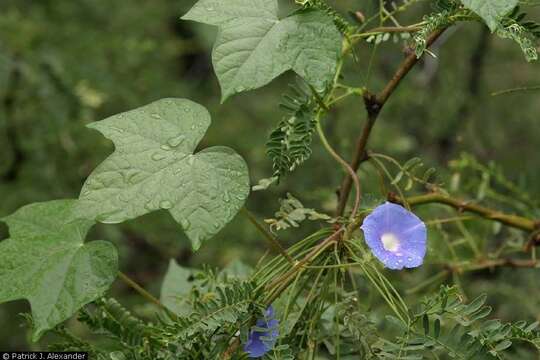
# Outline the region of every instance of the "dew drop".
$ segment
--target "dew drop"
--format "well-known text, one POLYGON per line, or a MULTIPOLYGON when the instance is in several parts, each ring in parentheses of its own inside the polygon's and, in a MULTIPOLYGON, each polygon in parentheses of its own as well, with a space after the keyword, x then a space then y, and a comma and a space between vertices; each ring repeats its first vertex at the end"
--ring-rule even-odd
POLYGON ((159 114, 155 113, 151 114, 151 117, 157 119, 161 119, 161 116, 159 114))
POLYGON ((98 222, 106 224, 116 224, 122 222, 121 212, 120 208, 112 211, 106 212, 97 216, 96 219, 98 222), (119 215, 117 216, 115 218, 115 215, 119 215))
POLYGON ((191 224, 190 224, 189 220, 186 219, 182 219, 180 222, 180 223, 184 230, 188 230, 190 228, 191 224))
POLYGON ((101 190, 103 187, 103 185, 97 181, 91 180, 86 183, 86 188, 89 190, 101 190))
POLYGON ((126 182, 133 185, 134 183, 135 185, 138 181, 137 180, 137 176, 141 173, 138 171, 131 171, 126 177, 126 182))
POLYGON ((173 207, 173 203, 172 202, 167 200, 164 200, 159 203, 160 208, 165 209, 171 209, 173 207))
POLYGON ((195 156, 191 155, 189 155, 188 158, 188 163, 189 165, 193 165, 195 160, 195 156))
POLYGON ((173 148, 177 147, 183 143, 185 139, 185 136, 183 135, 178 135, 180 136, 173 137, 167 140, 167 144, 171 147, 173 148))
POLYGON ((130 200, 130 198, 127 192, 123 192, 118 195, 119 202, 120 201, 124 203, 128 203, 130 200))
POLYGON ((120 134, 121 134, 125 131, 123 129, 116 127, 110 127, 110 129, 120 134))
POLYGON ((169 145, 165 144, 164 144, 160 146, 161 149, 167 151, 173 150, 172 149, 169 145))
POLYGON ((225 202, 229 202, 230 200, 230 195, 228 191, 226 189, 223 194, 223 199, 225 202))
POLYGON ((159 161, 165 159, 166 156, 163 154, 159 152, 157 152, 152 155, 152 160, 157 161, 159 161))
POLYGON ((149 201, 144 204, 144 208, 149 211, 153 211, 154 209, 154 208, 151 201, 149 201))

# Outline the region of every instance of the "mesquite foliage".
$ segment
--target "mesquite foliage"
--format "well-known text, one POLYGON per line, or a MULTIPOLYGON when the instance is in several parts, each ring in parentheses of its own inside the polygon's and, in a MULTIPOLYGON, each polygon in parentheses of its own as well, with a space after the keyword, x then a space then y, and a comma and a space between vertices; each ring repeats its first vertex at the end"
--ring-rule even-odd
POLYGON ((517 0, 434 0, 418 22, 402 25, 416 0, 378 2, 373 13, 365 14, 350 8, 348 16, 330 1, 224 0, 198 0, 182 18, 218 28, 211 59, 222 91, 222 101, 265 86, 284 73, 295 72, 296 82, 283 91, 282 100, 276 99, 273 131, 259 143, 271 163, 264 178, 252 189, 248 164, 237 151, 225 146, 201 146, 212 119, 204 105, 182 98, 164 98, 88 125, 114 144, 114 151, 90 172, 77 198, 29 204, 3 219, 9 229, 9 238, 0 242, 0 303, 26 298, 32 309, 26 316, 35 342, 47 331, 56 336, 51 351, 87 351, 98 360, 244 359, 260 351, 265 359, 476 359, 533 358, 540 349, 540 331, 535 319, 497 319, 497 305, 518 308, 519 304, 491 304, 488 295, 470 297, 461 280, 465 273, 478 272, 488 280, 497 271, 540 267, 536 259, 539 231, 540 202, 527 193, 528 184, 517 182, 494 163, 485 164, 466 152, 449 163, 447 169, 434 168, 420 153, 407 161, 379 152, 369 140, 380 121, 380 112, 409 72, 433 53, 429 47, 453 28, 480 23, 493 35, 516 42, 529 62, 536 60, 540 25, 517 0), (95 224, 121 224, 154 213, 169 217, 191 242, 193 252, 209 244, 239 214, 245 215, 271 250, 255 264, 247 265, 239 259, 221 270, 212 267, 188 268, 171 259, 159 300, 120 271, 119 253, 112 241, 85 239, 95 224), (297 198, 289 193, 265 204, 267 218, 260 220, 247 209, 250 190, 265 191, 300 176, 307 161, 318 162, 327 155, 333 165, 327 167, 328 185, 334 195, 323 204, 312 204, 309 190, 297 198), (405 55, 380 92, 368 81, 377 50, 385 42, 405 55), (366 108, 365 121, 358 126, 358 135, 338 143, 330 136, 333 112, 344 110, 359 119, 358 103, 366 108), (149 302, 143 309, 125 306, 109 290, 118 277, 149 302), (369 59, 361 70, 367 80, 358 86, 343 69, 358 67, 362 59, 369 59), (72 332, 67 319, 74 319, 93 336, 88 339, 72 332), (278 236, 300 227, 296 240, 285 245, 278 236), (344 144, 356 150, 352 161, 340 153, 344 144), (332 175, 345 176, 341 187, 332 175), (345 211, 339 211, 339 198, 345 201, 345 211), (282 16, 284 6, 293 10, 282 16))

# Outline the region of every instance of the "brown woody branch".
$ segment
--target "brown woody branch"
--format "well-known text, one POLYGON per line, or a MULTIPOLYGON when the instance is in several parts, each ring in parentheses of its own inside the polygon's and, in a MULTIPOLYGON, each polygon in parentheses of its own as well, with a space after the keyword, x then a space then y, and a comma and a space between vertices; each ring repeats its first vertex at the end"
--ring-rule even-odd
MULTIPOLYGON (((540 227, 540 222, 516 215, 508 214, 479 205, 472 202, 454 198, 438 193, 430 193, 432 194, 421 195, 407 198, 406 201, 410 206, 416 206, 425 204, 436 203, 447 205, 461 212, 467 212, 474 213, 486 219, 495 221, 505 225, 520 229, 532 233, 540 227)), ((394 194, 389 194, 388 200, 392 202, 403 204, 404 201, 394 194)))
MULTIPOLYGON (((385 87, 379 94, 375 95, 367 91, 364 94, 364 103, 368 114, 366 123, 357 141, 355 151, 350 164, 352 169, 356 172, 362 162, 366 160, 366 147, 373 127, 384 105, 403 79, 410 71, 419 60, 413 52, 405 58, 392 78, 385 87)), ((339 200, 337 210, 337 216, 343 215, 350 193, 352 184, 352 177, 346 176, 341 185, 339 192, 339 200)), ((444 32, 445 28, 433 32, 427 40, 426 47, 431 46, 440 36, 444 32)))
POLYGON ((511 268, 515 269, 520 268, 536 268, 540 266, 540 261, 529 259, 523 259, 501 258, 502 259, 483 260, 473 264, 462 266, 464 267, 450 265, 446 267, 449 273, 460 273, 466 271, 477 271, 487 269, 493 269, 503 267, 511 268))

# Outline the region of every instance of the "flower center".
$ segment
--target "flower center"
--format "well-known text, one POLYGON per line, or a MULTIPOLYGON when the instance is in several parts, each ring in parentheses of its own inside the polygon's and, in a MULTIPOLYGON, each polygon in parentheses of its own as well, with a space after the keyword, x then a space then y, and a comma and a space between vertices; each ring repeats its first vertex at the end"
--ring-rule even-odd
POLYGON ((384 233, 381 237, 381 239, 384 249, 388 251, 394 252, 398 250, 399 246, 399 239, 392 233, 384 233))

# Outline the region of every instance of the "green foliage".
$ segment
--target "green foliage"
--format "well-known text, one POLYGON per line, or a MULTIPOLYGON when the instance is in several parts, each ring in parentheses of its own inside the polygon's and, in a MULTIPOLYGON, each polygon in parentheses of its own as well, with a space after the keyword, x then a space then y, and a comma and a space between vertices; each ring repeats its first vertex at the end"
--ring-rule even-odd
POLYGON ((292 227, 299 227, 301 222, 305 220, 333 222, 332 218, 326 214, 322 214, 311 208, 305 208, 303 204, 289 193, 288 193, 286 199, 280 199, 280 209, 274 214, 275 218, 269 219, 265 219, 265 222, 269 224, 271 230, 280 231, 292 227))
POLYGON ((451 183, 451 191, 456 192, 460 191, 465 193, 476 194, 476 200, 487 200, 487 199, 501 203, 526 213, 532 213, 540 204, 526 189, 528 184, 519 184, 512 180, 508 176, 495 162, 491 162, 484 164, 471 154, 466 153, 462 153, 460 157, 450 162, 449 167, 454 172, 451 183))
POLYGON ((160 299, 162 304, 175 313, 181 315, 189 314, 190 308, 187 297, 193 287, 194 273, 192 270, 181 267, 173 260, 171 260, 161 288, 160 299))
POLYGON ((520 6, 516 6, 516 7, 508 17, 508 18, 503 19, 502 23, 505 25, 510 25, 513 23, 517 23, 519 24, 537 38, 540 37, 540 23, 533 20, 527 18, 527 12, 522 12, 520 6))
POLYGON ((112 337, 117 340, 126 347, 143 347, 149 343, 149 336, 152 330, 151 326, 147 325, 141 320, 133 315, 119 303, 114 299, 109 298, 96 300, 94 310, 88 309, 84 309, 79 315, 78 319, 89 327, 95 333, 112 337))
POLYGON ((526 60, 530 62, 538 60, 538 54, 534 40, 534 36, 530 33, 528 29, 521 25, 517 23, 507 25, 498 28, 496 33, 500 37, 509 39, 514 41, 519 44, 521 48, 526 60))
POLYGON ((120 114, 90 125, 115 143, 117 150, 91 173, 81 191, 79 207, 90 218, 106 223, 119 223, 161 209, 168 210, 190 239, 194 249, 198 249, 203 241, 209 239, 231 220, 242 206, 249 193, 249 180, 247 167, 243 159, 230 148, 222 147, 207 148, 194 155, 193 152, 210 124, 210 116, 205 108, 188 100, 178 99, 164 99, 126 113, 120 114))
MULTIPOLYGON (((424 167, 413 145, 427 149, 426 162, 447 161, 457 143, 478 146, 477 153, 502 157, 509 153, 482 148, 482 131, 475 131, 473 105, 491 117, 479 83, 487 28, 470 60, 469 94, 440 88, 440 84, 461 84, 462 63, 446 55, 420 63, 409 88, 403 80, 414 61, 388 72, 400 60, 394 45, 374 46, 366 45, 413 37, 417 57, 427 51, 428 36, 459 21, 483 19, 497 35, 518 41, 528 60, 536 59, 535 41, 540 25, 528 19, 513 2, 434 0, 433 13, 416 24, 404 25, 404 21, 421 18, 427 7, 414 5, 418 0, 365 2, 347 10, 339 1, 296 0, 302 8, 280 19, 277 0, 199 0, 184 17, 219 27, 212 60, 225 99, 239 92, 262 87, 290 69, 303 79, 284 96, 281 106, 287 112, 271 135, 266 150, 273 163, 273 178, 262 180, 254 189, 266 189, 302 164, 309 170, 281 188, 309 188, 308 198, 328 213, 336 207, 335 186, 343 179, 340 170, 355 140, 346 135, 361 133, 355 155, 372 165, 353 169, 360 181, 353 191, 363 196, 354 217, 332 217, 305 206, 289 192, 272 219, 265 220, 271 230, 290 229, 276 238, 252 216, 253 231, 238 226, 227 229, 222 245, 196 254, 171 248, 161 239, 167 219, 159 210, 168 210, 197 248, 231 221, 249 195, 249 178, 245 161, 230 148, 214 147, 194 153, 211 123, 207 109, 186 99, 164 99, 96 123, 90 122, 160 95, 187 91, 204 97, 213 82, 191 70, 205 67, 204 41, 212 36, 205 27, 147 25, 157 16, 167 17, 174 12, 164 6, 124 6, 99 0, 74 4, 65 1, 10 5, 0 17, 0 29, 18 29, 0 39, 0 109, 0 190, 17 202, 74 193, 90 172, 78 199, 28 205, 6 219, 12 238, 0 242, 0 302, 29 299, 34 317, 27 316, 37 339, 47 328, 59 341, 51 350, 85 350, 98 360, 246 359, 242 350, 270 304, 275 308, 280 337, 265 359, 318 359, 527 358, 540 348, 539 324, 516 320, 536 315, 537 302, 532 295, 519 298, 518 291, 534 293, 535 272, 501 268, 537 268, 535 222, 539 203, 514 179, 505 175, 496 163, 485 164, 470 155, 450 163, 450 172, 424 167), (381 268, 364 242, 359 227, 365 216, 387 198, 394 200, 394 190, 411 206, 439 202, 426 211, 416 210, 429 229, 429 254, 422 269, 394 272, 381 268), (124 274, 121 279, 153 303, 126 308, 118 300, 103 297, 118 271, 116 248, 107 242, 83 242, 94 222, 123 223, 120 227, 97 225, 95 234, 119 242, 127 267, 151 286, 161 269, 157 261, 171 258, 158 301, 124 274), (82 131, 87 122, 115 144, 115 151, 91 173, 92 164, 101 160, 92 135, 82 131), (438 139, 424 121, 435 116, 440 124, 450 119, 468 120, 470 128, 456 130, 438 139), (254 261, 259 250, 251 240, 266 238, 278 256, 264 255, 253 269, 236 260, 241 250, 254 261), (312 155, 312 140, 316 129, 335 164, 304 162, 312 155), (84 51, 109 64, 80 72, 80 54, 84 51), (205 265, 201 271, 191 267, 209 259, 230 263, 221 271, 205 265), (467 302, 483 290, 490 294, 489 303, 507 323, 492 318, 484 295, 467 302), (369 121, 362 132, 356 111, 367 104, 369 121), (56 55, 69 47, 73 32, 78 41, 68 60, 56 55), (300 235, 307 219, 317 221, 318 232, 300 235), (109 47, 95 25, 111 25, 109 47), (190 81, 170 81, 179 64, 190 69, 180 74, 190 81), (371 128, 391 93, 392 98, 370 139, 371 128), (52 167, 44 160, 56 148, 61 159, 52 167), (352 27, 340 14, 350 9, 358 24, 352 27), (79 310, 78 323, 59 324, 79 310), (165 52, 169 66, 156 77, 165 52), (27 195, 37 182, 46 191, 27 195), (449 190, 461 198, 450 198, 444 177, 450 178, 449 190), (42 134, 43 124, 55 123, 52 130, 42 134), (87 138, 88 153, 76 149, 87 138), (459 284, 435 291, 442 282, 459 284), (157 36, 166 31, 175 34, 173 39, 157 36), (45 138, 51 146, 33 145, 45 138), (29 129, 40 134, 35 138, 26 135, 29 129), (524 306, 515 306, 510 299, 519 299, 524 306), (131 21, 139 26, 122 31, 131 21), (390 156, 370 150, 397 152, 390 156), (143 221, 127 222, 148 214, 143 221), (445 72, 451 63, 456 73, 445 72), (21 177, 31 179, 22 186, 21 177)), ((252 122, 240 122, 253 114, 262 117, 275 106, 252 93, 249 104, 232 101, 228 121, 215 138, 211 130, 207 142, 221 141, 223 136, 232 135, 248 156, 261 158, 252 122)), ((252 208, 264 217, 273 189, 260 195, 264 202, 252 208)), ((463 36, 451 44, 451 53, 460 54, 463 36)), ((515 108, 502 106, 501 115, 520 116, 515 108)), ((132 306, 120 287, 110 292, 132 306)), ((171 238, 177 241, 177 225, 171 221, 171 238)), ((512 121, 512 130, 522 134, 519 121, 512 121)))
POLYGON ((399 42, 401 40, 406 40, 410 39, 410 35, 409 33, 405 33, 397 34, 392 35, 388 33, 382 33, 380 34, 372 35, 367 38, 366 42, 375 44, 376 45, 391 40, 395 43, 399 42))
POLYGON ((258 296, 253 283, 240 281, 234 281, 226 283, 221 283, 210 290, 203 291, 199 288, 193 289, 192 310, 187 316, 174 318, 162 323, 160 327, 160 341, 167 343, 173 353, 180 354, 201 353, 210 358, 212 353, 217 350, 215 344, 219 339, 223 340, 235 333, 239 324, 248 321, 251 317, 252 300, 258 296))
POLYGON ((442 183, 437 183, 436 174, 436 169, 432 167, 426 168, 422 160, 417 157, 411 158, 402 165, 394 159, 386 157, 384 157, 399 168, 399 172, 391 179, 391 185, 396 186, 400 186, 401 183, 405 183, 403 189, 406 191, 410 191, 416 183, 421 186, 428 190, 441 190, 442 183))
MULTIPOLYGON (((536 331, 537 323, 526 326, 522 324, 515 330, 516 325, 502 323, 498 320, 484 320, 491 313, 491 308, 484 305, 486 297, 482 295, 466 305, 462 300, 456 288, 442 286, 438 294, 423 301, 418 312, 414 314, 409 324, 401 324, 401 333, 394 342, 381 339, 374 347, 381 350, 376 356, 385 359, 423 359, 428 354, 435 356, 445 354, 453 358, 462 359, 501 358, 503 352, 512 346, 512 340, 524 340, 535 343, 540 339, 540 334, 536 331), (516 336, 520 329, 524 331, 522 335, 516 336)), ((399 320, 393 322, 399 324, 399 320)))
POLYGON ((330 18, 321 11, 301 11, 283 19, 278 19, 278 5, 276 0, 259 0, 254 3, 252 0, 232 0, 227 2, 212 0, 201 0, 182 18, 219 26, 220 29, 213 52, 214 67, 222 88, 222 101, 237 93, 262 87, 287 70, 293 70, 319 91, 326 88, 334 76, 341 47, 341 36, 330 18))
POLYGON ((311 147, 312 139, 316 124, 314 118, 317 107, 308 87, 304 83, 298 82, 290 87, 289 94, 285 94, 282 99, 280 106, 286 113, 285 118, 279 122, 278 126, 272 131, 266 144, 267 150, 267 154, 272 160, 274 173, 273 176, 278 179, 288 173, 293 171, 310 157, 312 152, 311 147))
POLYGON ((345 36, 350 35, 354 30, 353 26, 345 19, 333 8, 324 0, 296 0, 297 3, 307 9, 311 8, 323 11, 329 15, 333 19, 334 23, 341 33, 345 36))
MULTIPOLYGON (((252 312, 260 313, 261 309, 252 307, 252 300, 257 294, 252 283, 217 275, 210 271, 198 271, 197 278, 188 292, 190 298, 189 311, 182 311, 176 315, 168 314, 161 315, 152 322, 146 322, 135 316, 114 299, 99 299, 79 313, 78 320, 89 328, 93 334, 107 337, 112 343, 106 348, 99 349, 95 355, 116 359, 153 360, 214 358, 228 340, 240 323, 250 319, 252 312)), ((96 351, 91 346, 71 335, 62 328, 58 328, 54 331, 65 340, 55 345, 56 349, 64 350, 68 349, 75 350, 96 351)), ((178 276, 178 268, 171 267, 174 276, 178 276)), ((176 285, 170 282, 163 290, 167 291, 167 287, 176 285)))
POLYGON ((452 16, 456 14, 460 9, 453 2, 445 2, 439 5, 442 7, 439 11, 424 17, 424 23, 419 31, 414 34, 412 38, 414 45, 415 53, 417 57, 421 57, 426 49, 428 37, 435 31, 448 26, 453 23, 452 16))
POLYGON ((25 298, 31 303, 33 318, 33 339, 37 340, 43 333, 69 318, 83 306, 101 296, 109 287, 116 277, 118 262, 116 249, 111 243, 103 241, 93 241, 84 245, 85 235, 94 223, 88 220, 81 219, 78 213, 75 200, 58 200, 49 202, 32 204, 22 208, 15 213, 4 219, 10 228, 11 238, 0 242, 0 303, 25 298))
POLYGON ((483 19, 492 32, 495 32, 500 26, 500 22, 502 18, 514 9, 518 4, 518 0, 461 0, 464 5, 483 19))

